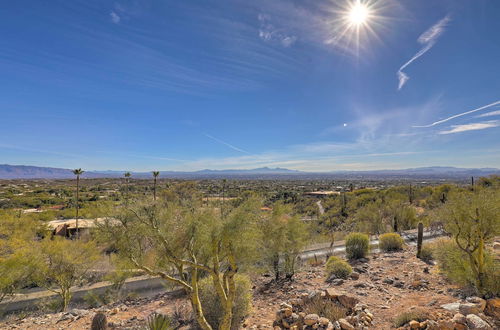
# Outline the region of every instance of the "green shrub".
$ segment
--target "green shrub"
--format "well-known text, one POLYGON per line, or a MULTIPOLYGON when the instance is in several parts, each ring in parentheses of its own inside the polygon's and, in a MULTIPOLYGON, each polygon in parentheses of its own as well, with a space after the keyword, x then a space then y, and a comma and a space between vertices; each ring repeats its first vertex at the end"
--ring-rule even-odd
POLYGON ((392 251, 397 251, 402 250, 404 245, 404 241, 400 235, 396 233, 386 233, 379 236, 379 246, 380 250, 387 252, 392 251))
MULTIPOLYGON (((200 298, 203 309, 204 315, 209 324, 215 329, 219 328, 220 323, 223 316, 223 310, 221 303, 213 285, 213 281, 211 277, 206 277, 199 282, 199 288, 200 298)), ((236 289, 235 300, 233 307, 232 323, 231 328, 236 329, 240 328, 241 323, 250 311, 252 298, 251 289, 251 283, 248 277, 243 275, 236 275, 235 280, 236 289)))
MULTIPOLYGON (((452 239, 439 239, 431 245, 432 254, 438 263, 440 271, 451 281, 464 288, 471 289, 476 289, 476 278, 470 264, 470 261, 466 253, 461 250, 452 239)), ((485 275, 483 291, 477 293, 496 296, 500 295, 500 262, 494 259, 487 249, 484 256, 485 260, 485 275)))
POLYGON ((307 314, 316 314, 322 317, 328 318, 332 322, 340 319, 346 317, 347 310, 333 301, 329 299, 323 299, 321 296, 317 295, 310 299, 306 301, 303 307, 303 311, 307 314))
POLYGON ((360 233, 352 233, 346 236, 346 255, 348 259, 357 259, 364 258, 368 254, 369 248, 369 239, 368 235, 360 233))
POLYGON ((414 310, 410 311, 404 312, 398 315, 394 320, 394 326, 397 328, 401 327, 413 320, 420 322, 422 322, 428 319, 429 317, 428 313, 424 311, 420 310, 414 310))
POLYGON ((147 329, 150 330, 171 330, 175 328, 172 325, 172 321, 170 317, 166 315, 155 313, 154 313, 148 318, 147 325, 147 329))
POLYGON ((348 276, 352 273, 352 269, 350 265, 345 261, 337 257, 333 256, 331 256, 328 260, 326 264, 326 268, 327 278, 331 277, 333 275, 337 278, 347 279, 348 276))

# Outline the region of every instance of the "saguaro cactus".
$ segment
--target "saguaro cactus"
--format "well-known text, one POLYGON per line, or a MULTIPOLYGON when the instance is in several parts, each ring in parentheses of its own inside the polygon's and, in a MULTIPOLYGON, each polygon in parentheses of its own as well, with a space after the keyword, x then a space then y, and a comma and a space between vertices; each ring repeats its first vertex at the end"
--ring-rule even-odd
POLYGON ((418 225, 417 245, 417 258, 420 258, 421 254, 423 237, 423 223, 420 222, 418 225))

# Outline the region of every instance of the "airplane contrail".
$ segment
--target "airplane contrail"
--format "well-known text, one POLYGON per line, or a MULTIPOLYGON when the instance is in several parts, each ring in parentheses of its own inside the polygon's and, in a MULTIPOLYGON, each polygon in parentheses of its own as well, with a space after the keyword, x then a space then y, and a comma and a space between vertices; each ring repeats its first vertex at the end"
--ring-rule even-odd
POLYGON ((448 121, 465 115, 472 113, 489 108, 498 104, 500 104, 500 100, 490 104, 471 110, 461 113, 457 114, 441 120, 432 123, 427 125, 417 126, 413 126, 411 127, 418 128, 426 128, 434 126, 448 121))
POLYGON ((398 80, 399 78, 398 90, 400 90, 409 79, 408 75, 402 71, 409 65, 417 59, 423 55, 433 47, 437 41, 439 37, 444 31, 446 25, 450 20, 449 16, 446 16, 427 30, 418 38, 418 42, 425 46, 417 52, 413 57, 401 66, 397 72, 398 80))
POLYGON ((250 153, 244 150, 226 142, 219 139, 211 135, 204 133, 205 136, 213 140, 230 148, 239 152, 247 154, 251 154, 250 153))

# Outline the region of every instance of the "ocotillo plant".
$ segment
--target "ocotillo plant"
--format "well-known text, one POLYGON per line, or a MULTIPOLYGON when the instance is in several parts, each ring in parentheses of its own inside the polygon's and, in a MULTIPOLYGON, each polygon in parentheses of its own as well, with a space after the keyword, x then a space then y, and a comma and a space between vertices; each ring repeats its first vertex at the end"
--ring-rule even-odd
POLYGON ((418 225, 417 245, 417 258, 420 258, 422 248, 423 234, 423 223, 420 222, 418 225))

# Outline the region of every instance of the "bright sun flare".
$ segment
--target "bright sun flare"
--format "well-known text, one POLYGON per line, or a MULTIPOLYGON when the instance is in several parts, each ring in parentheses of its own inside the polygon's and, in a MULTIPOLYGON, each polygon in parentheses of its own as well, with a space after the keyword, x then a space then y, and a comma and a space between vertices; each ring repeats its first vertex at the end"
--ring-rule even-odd
POLYGON ((368 8, 364 5, 359 2, 357 2, 350 10, 348 15, 348 19, 351 24, 356 25, 358 26, 363 24, 367 21, 369 14, 368 8))

